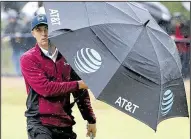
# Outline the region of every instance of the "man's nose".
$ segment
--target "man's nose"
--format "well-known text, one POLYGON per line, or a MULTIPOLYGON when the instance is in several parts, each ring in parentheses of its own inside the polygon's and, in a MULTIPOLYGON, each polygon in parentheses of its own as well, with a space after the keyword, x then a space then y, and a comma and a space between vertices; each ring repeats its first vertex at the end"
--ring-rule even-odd
POLYGON ((46 31, 42 31, 42 35, 45 35, 46 37, 47 33, 46 31))

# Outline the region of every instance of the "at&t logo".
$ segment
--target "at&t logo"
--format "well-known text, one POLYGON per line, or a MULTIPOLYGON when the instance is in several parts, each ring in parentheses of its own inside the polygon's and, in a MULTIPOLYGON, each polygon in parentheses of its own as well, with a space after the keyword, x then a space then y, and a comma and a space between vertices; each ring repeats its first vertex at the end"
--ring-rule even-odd
POLYGON ((77 51, 77 53, 74 59, 74 63, 76 67, 80 72, 85 73, 91 73, 95 72, 101 67, 102 61, 100 54, 95 50, 94 49, 86 48, 82 48, 81 50, 77 51))
POLYGON ((164 116, 168 114, 172 107, 174 100, 174 95, 172 91, 171 90, 167 90, 163 95, 161 106, 161 112, 162 116, 164 116))

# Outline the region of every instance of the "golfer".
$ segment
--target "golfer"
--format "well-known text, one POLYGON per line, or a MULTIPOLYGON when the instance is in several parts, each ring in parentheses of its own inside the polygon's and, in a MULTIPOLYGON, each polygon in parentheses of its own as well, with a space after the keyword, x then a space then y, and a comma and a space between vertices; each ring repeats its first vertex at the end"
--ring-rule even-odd
POLYGON ((75 73, 67 63, 65 59, 57 49, 57 48, 53 46, 49 46, 48 35, 48 27, 46 15, 36 15, 32 21, 31 26, 32 34, 36 40, 36 45, 31 49, 23 54, 20 60, 21 64, 21 68, 22 74, 24 78, 28 95, 26 103, 27 109, 25 113, 27 120, 27 130, 29 139, 76 139, 77 135, 73 131, 73 125, 75 125, 74 117, 72 115, 72 106, 70 100, 70 94, 72 94, 84 120, 87 120, 87 135, 89 137, 91 133, 95 138, 96 134, 96 119, 94 113, 92 109, 90 100, 86 85, 75 73))

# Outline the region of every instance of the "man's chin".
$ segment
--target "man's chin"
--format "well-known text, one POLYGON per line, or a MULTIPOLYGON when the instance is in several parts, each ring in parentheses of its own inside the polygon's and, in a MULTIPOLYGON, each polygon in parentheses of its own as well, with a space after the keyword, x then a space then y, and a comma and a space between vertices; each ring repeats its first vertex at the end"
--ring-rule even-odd
POLYGON ((42 42, 41 45, 46 46, 44 45, 48 45, 48 42, 42 42))

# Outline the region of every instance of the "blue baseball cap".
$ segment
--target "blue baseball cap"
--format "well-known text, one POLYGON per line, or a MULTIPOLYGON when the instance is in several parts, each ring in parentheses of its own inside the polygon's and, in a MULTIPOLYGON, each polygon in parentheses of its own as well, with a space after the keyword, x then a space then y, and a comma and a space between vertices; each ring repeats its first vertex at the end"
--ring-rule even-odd
POLYGON ((37 26, 41 24, 47 25, 48 27, 48 24, 47 19, 45 14, 40 14, 36 16, 32 19, 31 24, 31 30, 32 30, 37 26))

